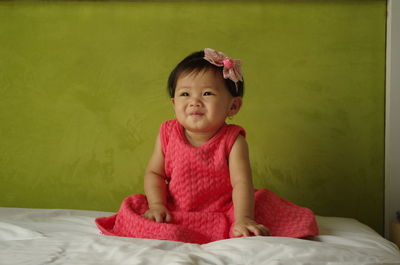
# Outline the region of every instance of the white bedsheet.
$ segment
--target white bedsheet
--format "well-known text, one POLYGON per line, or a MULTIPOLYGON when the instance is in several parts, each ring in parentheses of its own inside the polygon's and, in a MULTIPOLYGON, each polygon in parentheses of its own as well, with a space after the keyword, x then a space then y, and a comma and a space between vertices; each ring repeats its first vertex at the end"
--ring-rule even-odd
POLYGON ((400 252, 396 246, 383 238, 368 227, 353 219, 328 217, 317 217, 321 235, 310 240, 306 240, 278 237, 260 237, 240 238, 218 241, 203 245, 166 241, 105 236, 100 234, 94 223, 94 217, 107 216, 113 213, 92 211, 4 208, 0 208, 0 265, 29 264, 105 264, 110 265, 163 264, 227 264, 231 265, 240 264, 269 264, 273 265, 286 264, 400 264, 400 252))

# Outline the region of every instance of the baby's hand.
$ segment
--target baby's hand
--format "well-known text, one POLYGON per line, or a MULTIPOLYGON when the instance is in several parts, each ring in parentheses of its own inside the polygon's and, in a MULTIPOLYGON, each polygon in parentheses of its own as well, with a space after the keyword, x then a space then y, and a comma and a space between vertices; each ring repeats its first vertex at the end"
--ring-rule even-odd
POLYGON ((163 222, 170 222, 172 218, 167 208, 162 204, 154 204, 149 207, 149 208, 142 216, 149 219, 160 223, 163 222))
POLYGON ((236 237, 244 236, 245 237, 252 235, 261 236, 267 236, 271 235, 270 231, 264 225, 256 223, 255 221, 251 219, 246 217, 246 218, 236 220, 233 227, 233 235, 236 237))

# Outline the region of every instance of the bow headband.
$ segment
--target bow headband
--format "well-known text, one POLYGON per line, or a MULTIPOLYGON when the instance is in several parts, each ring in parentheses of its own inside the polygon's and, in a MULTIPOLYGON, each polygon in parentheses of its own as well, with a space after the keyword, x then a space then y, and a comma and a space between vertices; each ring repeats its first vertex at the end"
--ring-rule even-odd
POLYGON ((232 59, 228 57, 223 53, 209 48, 205 48, 204 51, 204 55, 205 53, 204 59, 211 63, 212 64, 221 67, 223 67, 223 75, 224 79, 229 79, 236 83, 239 81, 243 81, 241 70, 240 71, 241 61, 238 59, 232 59))

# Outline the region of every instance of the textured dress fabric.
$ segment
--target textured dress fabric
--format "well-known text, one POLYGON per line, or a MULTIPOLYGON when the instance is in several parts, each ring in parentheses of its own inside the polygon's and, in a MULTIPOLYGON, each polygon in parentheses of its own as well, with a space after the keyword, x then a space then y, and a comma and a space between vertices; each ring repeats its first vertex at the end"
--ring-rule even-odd
MULTIPOLYGON (((138 194, 127 197, 122 203, 118 213, 112 216, 97 218, 95 222, 103 234, 118 236, 178 241, 201 244, 233 237, 232 229, 234 221, 234 216, 232 198, 232 187, 230 181, 228 156, 234 143, 239 134, 245 136, 245 130, 238 125, 226 124, 206 143, 197 147, 191 145, 186 139, 183 127, 175 120, 162 123, 160 130, 160 139, 165 161, 165 171, 167 187, 167 206, 172 216, 172 221, 167 223, 160 223, 141 217, 148 208, 146 197, 142 194, 138 194)), ((255 190, 255 220, 268 228, 273 236, 277 236, 301 238, 319 234, 314 214, 310 209, 299 206, 279 197, 274 193, 266 189, 255 190)))

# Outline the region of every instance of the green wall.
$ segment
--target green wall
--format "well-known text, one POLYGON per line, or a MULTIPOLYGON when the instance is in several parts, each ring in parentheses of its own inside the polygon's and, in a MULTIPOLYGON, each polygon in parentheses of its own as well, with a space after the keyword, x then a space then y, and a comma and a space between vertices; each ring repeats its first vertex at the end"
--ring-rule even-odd
POLYGON ((63 1, 47 2, 0 2, 0 206, 17 207, 70 208, 116 211, 122 199, 130 194, 143 192, 142 183, 143 173, 161 122, 174 117, 165 88, 169 72, 178 61, 191 52, 208 47, 220 50, 243 61, 246 86, 243 109, 231 122, 243 125, 247 130, 256 187, 265 187, 296 203, 309 207, 320 215, 354 217, 383 232, 385 32, 386 1, 346 0, 284 1, 241 1, 139 2, 63 1))

